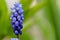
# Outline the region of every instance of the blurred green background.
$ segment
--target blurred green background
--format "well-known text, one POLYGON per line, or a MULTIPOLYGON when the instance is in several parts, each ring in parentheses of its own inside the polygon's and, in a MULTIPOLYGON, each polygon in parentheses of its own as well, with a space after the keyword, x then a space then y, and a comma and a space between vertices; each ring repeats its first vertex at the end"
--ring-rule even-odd
MULTIPOLYGON (((20 37, 20 40, 60 40, 60 3, 59 5, 60 0, 21 0, 19 1, 22 5, 23 3, 24 15, 24 23, 23 24, 24 28, 22 29, 23 33, 20 37)), ((13 32, 11 24, 10 16, 11 14, 11 10, 9 10, 5 0, 0 0, 0 40, 10 40, 10 38, 15 38, 16 36, 13 32)))

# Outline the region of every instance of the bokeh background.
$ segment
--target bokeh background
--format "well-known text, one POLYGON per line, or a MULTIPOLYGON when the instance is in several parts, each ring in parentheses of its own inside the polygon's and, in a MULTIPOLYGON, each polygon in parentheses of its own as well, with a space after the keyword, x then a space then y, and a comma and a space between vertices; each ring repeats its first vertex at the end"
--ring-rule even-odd
POLYGON ((21 34, 20 36, 20 40, 60 40, 60 0, 0 0, 0 40, 10 40, 10 38, 16 38, 16 36, 13 32, 11 24, 11 22, 10 18, 11 12, 10 8, 12 7, 15 2, 21 2, 19 3, 23 4, 24 14, 24 21, 23 26, 24 26, 22 30, 23 32, 22 36, 21 34))

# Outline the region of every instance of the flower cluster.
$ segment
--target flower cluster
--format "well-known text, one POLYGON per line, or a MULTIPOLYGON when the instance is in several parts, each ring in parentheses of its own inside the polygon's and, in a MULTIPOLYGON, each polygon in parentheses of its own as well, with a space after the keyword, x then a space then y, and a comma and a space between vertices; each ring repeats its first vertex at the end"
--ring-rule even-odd
POLYGON ((11 20, 13 30, 16 35, 21 34, 22 34, 22 30, 21 29, 23 28, 23 24, 22 26, 24 20, 23 9, 22 8, 22 4, 16 3, 15 3, 13 8, 11 8, 12 12, 12 14, 10 18, 11 20))

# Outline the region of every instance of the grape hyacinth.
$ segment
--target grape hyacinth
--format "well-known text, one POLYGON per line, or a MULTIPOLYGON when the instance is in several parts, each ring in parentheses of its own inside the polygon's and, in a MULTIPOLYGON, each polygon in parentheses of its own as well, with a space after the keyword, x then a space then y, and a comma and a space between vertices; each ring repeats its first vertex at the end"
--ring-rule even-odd
POLYGON ((13 8, 11 8, 12 12, 12 14, 10 18, 11 20, 13 30, 16 35, 20 34, 21 36, 22 32, 23 24, 22 26, 24 19, 24 18, 22 6, 22 4, 16 3, 15 3, 13 8))

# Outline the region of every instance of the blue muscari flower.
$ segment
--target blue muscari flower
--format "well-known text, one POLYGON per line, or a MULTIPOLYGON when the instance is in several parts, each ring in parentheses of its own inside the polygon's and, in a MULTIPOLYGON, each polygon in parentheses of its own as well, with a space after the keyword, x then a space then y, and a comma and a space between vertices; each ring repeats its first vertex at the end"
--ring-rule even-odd
POLYGON ((24 20, 23 9, 22 8, 22 4, 16 3, 15 3, 13 8, 11 8, 12 12, 12 14, 10 18, 11 20, 13 30, 16 35, 21 34, 22 34, 22 30, 21 29, 23 28, 23 24, 22 26, 24 20))

